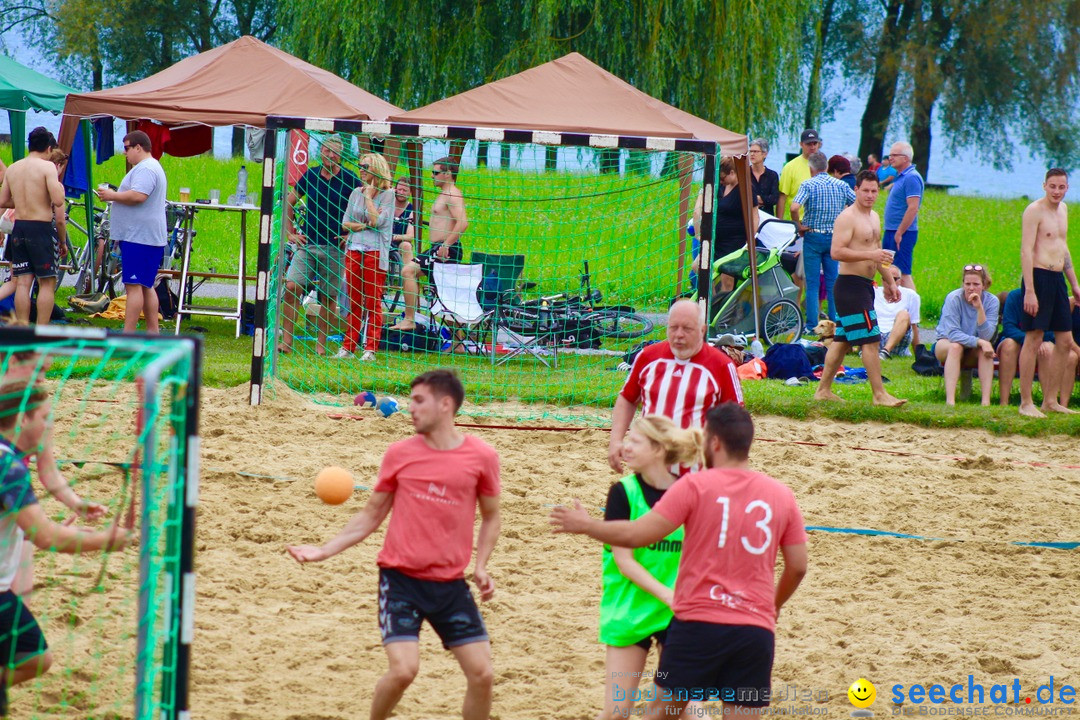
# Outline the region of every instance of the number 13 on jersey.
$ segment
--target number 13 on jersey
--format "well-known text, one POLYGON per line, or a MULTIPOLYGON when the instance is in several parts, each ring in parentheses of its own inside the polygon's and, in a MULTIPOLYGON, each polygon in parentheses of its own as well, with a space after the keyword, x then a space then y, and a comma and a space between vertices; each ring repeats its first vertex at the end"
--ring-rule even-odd
MULTIPOLYGON (((771 543, 772 531, 769 525, 773 515, 771 506, 763 500, 757 499, 747 504, 744 510, 746 515, 756 514, 759 510, 762 514, 760 519, 755 522, 754 527, 761 531, 753 534, 758 537, 751 538, 746 535, 740 537, 743 548, 748 552, 757 555, 763 554, 771 543), (758 545, 752 544, 753 540, 758 540, 762 542, 758 545)), ((723 511, 718 543, 718 549, 726 546, 731 506, 730 497, 722 496, 717 498, 716 502, 722 506, 723 511)))

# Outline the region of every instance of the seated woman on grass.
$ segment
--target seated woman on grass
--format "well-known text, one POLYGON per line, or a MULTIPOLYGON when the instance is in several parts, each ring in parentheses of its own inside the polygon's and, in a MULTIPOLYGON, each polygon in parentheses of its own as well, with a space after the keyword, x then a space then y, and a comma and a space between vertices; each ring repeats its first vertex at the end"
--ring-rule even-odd
POLYGON ((999 312, 999 299, 988 291, 992 281, 984 265, 970 263, 963 268, 962 287, 949 293, 944 302, 937 330, 938 338, 934 348, 936 357, 944 367, 946 402, 947 406, 954 406, 957 382, 963 369, 978 368, 978 372, 983 406, 989 406, 994 374, 994 349, 991 340, 996 330, 999 312))

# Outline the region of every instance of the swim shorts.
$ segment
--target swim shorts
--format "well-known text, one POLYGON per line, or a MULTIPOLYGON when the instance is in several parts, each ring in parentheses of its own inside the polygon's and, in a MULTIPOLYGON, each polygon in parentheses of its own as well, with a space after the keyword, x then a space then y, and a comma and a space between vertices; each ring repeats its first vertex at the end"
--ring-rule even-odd
POLYGON ((833 288, 836 310, 839 317, 834 340, 852 345, 861 345, 879 341, 880 334, 874 303, 875 296, 873 282, 863 276, 839 274, 833 288))
MULTIPOLYGON (((1063 271, 1053 271, 1042 268, 1033 268, 1033 287, 1038 303, 1038 312, 1034 317, 1022 311, 1019 326, 1023 331, 1036 330, 1071 331, 1072 325, 1068 291, 1063 271)), ((1026 286, 1022 279, 1021 292, 1026 294, 1026 286)))
POLYGON ((392 568, 379 568, 379 623, 383 644, 404 641, 418 641, 421 624, 426 619, 438 634, 445 648, 489 640, 487 631, 466 581, 462 579, 447 581, 436 581, 414 578, 392 568))
POLYGON ((56 248, 53 233, 53 223, 45 221, 16 220, 9 241, 12 247, 11 254, 13 276, 33 274, 37 278, 57 278, 56 248))

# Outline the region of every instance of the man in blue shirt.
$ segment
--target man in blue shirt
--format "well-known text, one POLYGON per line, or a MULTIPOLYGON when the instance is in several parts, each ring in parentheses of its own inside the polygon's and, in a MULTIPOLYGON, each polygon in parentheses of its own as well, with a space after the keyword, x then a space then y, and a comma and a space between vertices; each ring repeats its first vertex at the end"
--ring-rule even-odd
POLYGON ((824 153, 814 152, 808 159, 812 177, 800 186, 791 205, 791 218, 798 226, 800 233, 804 233, 803 253, 806 284, 806 327, 817 325, 820 306, 819 279, 823 269, 828 305, 828 316, 834 323, 838 320, 833 289, 838 273, 838 262, 832 258, 831 251, 834 223, 842 211, 856 201, 855 192, 844 182, 826 173, 827 161, 824 153))
POLYGON ((918 233, 917 216, 920 208, 924 187, 923 179, 911 162, 913 154, 912 146, 906 142, 897 142, 892 145, 890 152, 891 165, 898 173, 886 202, 884 220, 885 230, 882 243, 883 249, 895 251, 894 263, 902 270, 901 286, 916 290, 912 277, 913 255, 918 233))

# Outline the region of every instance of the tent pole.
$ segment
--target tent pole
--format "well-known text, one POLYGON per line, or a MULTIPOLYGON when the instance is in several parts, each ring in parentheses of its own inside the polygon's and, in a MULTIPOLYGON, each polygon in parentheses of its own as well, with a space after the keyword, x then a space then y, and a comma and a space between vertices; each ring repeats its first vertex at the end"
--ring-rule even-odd
POLYGON ((12 152, 13 161, 17 161, 25 157, 27 149, 26 130, 26 112, 18 110, 9 110, 9 121, 11 130, 12 152))
POLYGON ((749 156, 745 155, 734 158, 735 170, 738 178, 740 191, 750 264, 752 288, 752 302, 754 310, 755 328, 755 334, 760 340, 761 332, 759 301, 760 297, 758 277, 756 264, 756 231, 753 214, 755 207, 749 156))
POLYGON ((677 159, 677 167, 679 187, 679 203, 678 226, 679 248, 677 284, 677 291, 681 293, 683 289, 683 279, 685 267, 685 262, 688 218, 690 214, 690 194, 693 168, 691 155, 681 153, 677 159))

